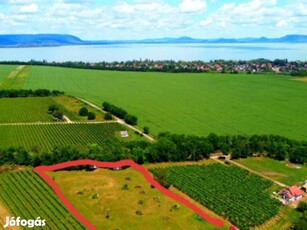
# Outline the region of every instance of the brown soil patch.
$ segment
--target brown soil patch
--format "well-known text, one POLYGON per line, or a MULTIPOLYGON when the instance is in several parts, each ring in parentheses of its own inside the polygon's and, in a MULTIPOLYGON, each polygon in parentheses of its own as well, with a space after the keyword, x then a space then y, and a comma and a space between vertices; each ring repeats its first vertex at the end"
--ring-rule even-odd
POLYGON ((307 77, 303 77, 299 78, 293 78, 292 80, 306 82, 307 84, 307 77))

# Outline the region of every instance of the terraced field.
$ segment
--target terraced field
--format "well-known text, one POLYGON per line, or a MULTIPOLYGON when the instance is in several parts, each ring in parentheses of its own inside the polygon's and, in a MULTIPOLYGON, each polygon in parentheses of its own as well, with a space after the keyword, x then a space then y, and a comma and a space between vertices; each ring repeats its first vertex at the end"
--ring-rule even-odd
POLYGON ((42 219, 46 220, 46 225, 42 228, 51 230, 58 229, 85 229, 72 215, 63 205, 50 188, 44 183, 39 176, 30 170, 19 170, 21 171, 8 173, 0 174, 0 191, 1 189, 0 197, 1 199, 14 216, 18 216, 28 220, 32 219, 36 220, 39 216, 42 219))
MULTIPOLYGON (((60 124, 47 124, 25 125, 0 125, 0 145, 2 148, 14 146, 15 147, 23 147, 27 150, 35 149, 46 150, 50 150, 57 146, 63 146, 70 145, 78 147, 82 149, 89 144, 97 144, 101 146, 112 145, 118 145, 122 144, 124 140, 120 138, 119 132, 128 129, 117 123, 105 123, 107 124, 99 123, 94 124, 92 123, 75 123, 71 124, 65 123, 60 124)), ((130 136, 127 140, 138 140, 138 137, 131 131, 129 131, 130 136)))
POLYGON ((275 134, 301 140, 307 140, 307 121, 306 117, 307 111, 307 86, 306 82, 293 81, 288 77, 264 75, 250 75, 240 74, 236 75, 222 74, 186 74, 123 72, 109 71, 84 70, 53 67, 42 67, 32 66, 24 84, 24 88, 44 88, 61 90, 71 95, 82 97, 99 105, 104 101, 108 101, 123 108, 139 117, 139 123, 141 127, 145 125, 150 127, 152 133, 156 134, 162 131, 167 131, 205 136, 211 132, 219 134, 275 134))

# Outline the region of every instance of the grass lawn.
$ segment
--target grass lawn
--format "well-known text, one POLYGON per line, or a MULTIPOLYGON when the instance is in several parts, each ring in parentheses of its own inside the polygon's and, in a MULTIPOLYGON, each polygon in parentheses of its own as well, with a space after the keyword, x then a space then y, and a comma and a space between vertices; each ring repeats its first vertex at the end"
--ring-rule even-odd
POLYGON ((152 189, 142 175, 130 168, 122 171, 114 171, 106 169, 100 169, 93 172, 77 171, 62 171, 49 173, 73 205, 98 229, 188 229, 215 229, 212 225, 204 221, 198 220, 196 215, 184 206, 180 204, 178 210, 171 209, 176 202, 170 198, 162 194, 157 189, 152 189), (137 215, 135 211, 141 211, 143 215, 137 215), (125 183, 129 188, 124 190, 125 183), (109 218, 106 217, 109 213, 109 218))
POLYGON ((237 162, 243 165, 264 175, 275 180, 276 180, 289 186, 304 182, 307 178, 307 166, 305 165, 298 165, 302 168, 298 169, 294 168, 290 168, 286 166, 288 163, 283 161, 279 161, 268 158, 246 158, 248 159, 244 159, 234 160, 237 162))
POLYGON ((54 67, 32 66, 25 81, 24 88, 30 89, 41 88, 56 89, 64 91, 70 95, 82 97, 99 105, 104 101, 120 106, 130 113, 139 117, 139 127, 148 126, 152 134, 156 134, 162 131, 170 131, 174 133, 184 133, 204 136, 212 132, 219 134, 276 134, 300 140, 307 140, 307 121, 306 117, 307 111, 307 83, 292 80, 288 77, 268 75, 248 75, 244 74, 232 75, 228 74, 150 73, 85 70, 54 67))

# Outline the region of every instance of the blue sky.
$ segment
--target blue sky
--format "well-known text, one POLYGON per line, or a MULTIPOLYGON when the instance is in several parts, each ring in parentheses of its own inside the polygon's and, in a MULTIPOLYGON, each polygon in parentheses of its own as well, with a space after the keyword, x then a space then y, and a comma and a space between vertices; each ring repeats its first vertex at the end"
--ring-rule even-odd
POLYGON ((188 36, 198 38, 217 38, 221 37, 230 38, 253 37, 279 37, 288 34, 307 34, 307 0, 198 0, 119 0, 111 1, 89 0, 0 0, 0 34, 41 33, 69 33, 86 40, 113 39, 134 39, 188 36))

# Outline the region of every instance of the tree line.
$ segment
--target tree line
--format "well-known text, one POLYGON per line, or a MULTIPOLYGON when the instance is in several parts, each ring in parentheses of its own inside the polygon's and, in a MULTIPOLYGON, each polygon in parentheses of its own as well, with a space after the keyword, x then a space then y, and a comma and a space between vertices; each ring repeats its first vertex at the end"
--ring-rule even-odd
POLYGON ((114 105, 107 102, 103 102, 102 107, 103 110, 108 112, 117 117, 124 120, 127 124, 135 126, 136 124, 137 126, 138 118, 135 116, 130 114, 125 110, 119 107, 114 105))
POLYGON ((0 90, 0 98, 7 98, 26 97, 39 97, 56 96, 63 95, 64 93, 64 92, 57 90, 53 90, 51 91, 47 89, 38 89, 34 90, 30 89, 22 89, 18 90, 12 89, 7 89, 3 90, 0 90))
POLYGON ((209 158, 211 153, 221 151, 226 154, 231 154, 232 159, 251 157, 256 155, 281 160, 289 159, 289 162, 303 164, 307 163, 307 142, 292 140, 284 137, 273 135, 259 135, 245 136, 241 135, 229 136, 219 136, 215 134, 211 134, 206 137, 202 137, 164 133, 159 134, 156 142, 152 143, 145 141, 128 142, 121 145, 106 144, 103 146, 92 144, 87 146, 82 150, 72 146, 56 147, 51 152, 27 151, 22 148, 9 148, 0 150, 0 165, 8 164, 29 165, 34 166, 43 165, 47 165, 80 159, 91 159, 101 161, 117 161, 123 159, 131 159, 140 164, 147 163, 188 161, 186 160, 196 161, 209 158))

